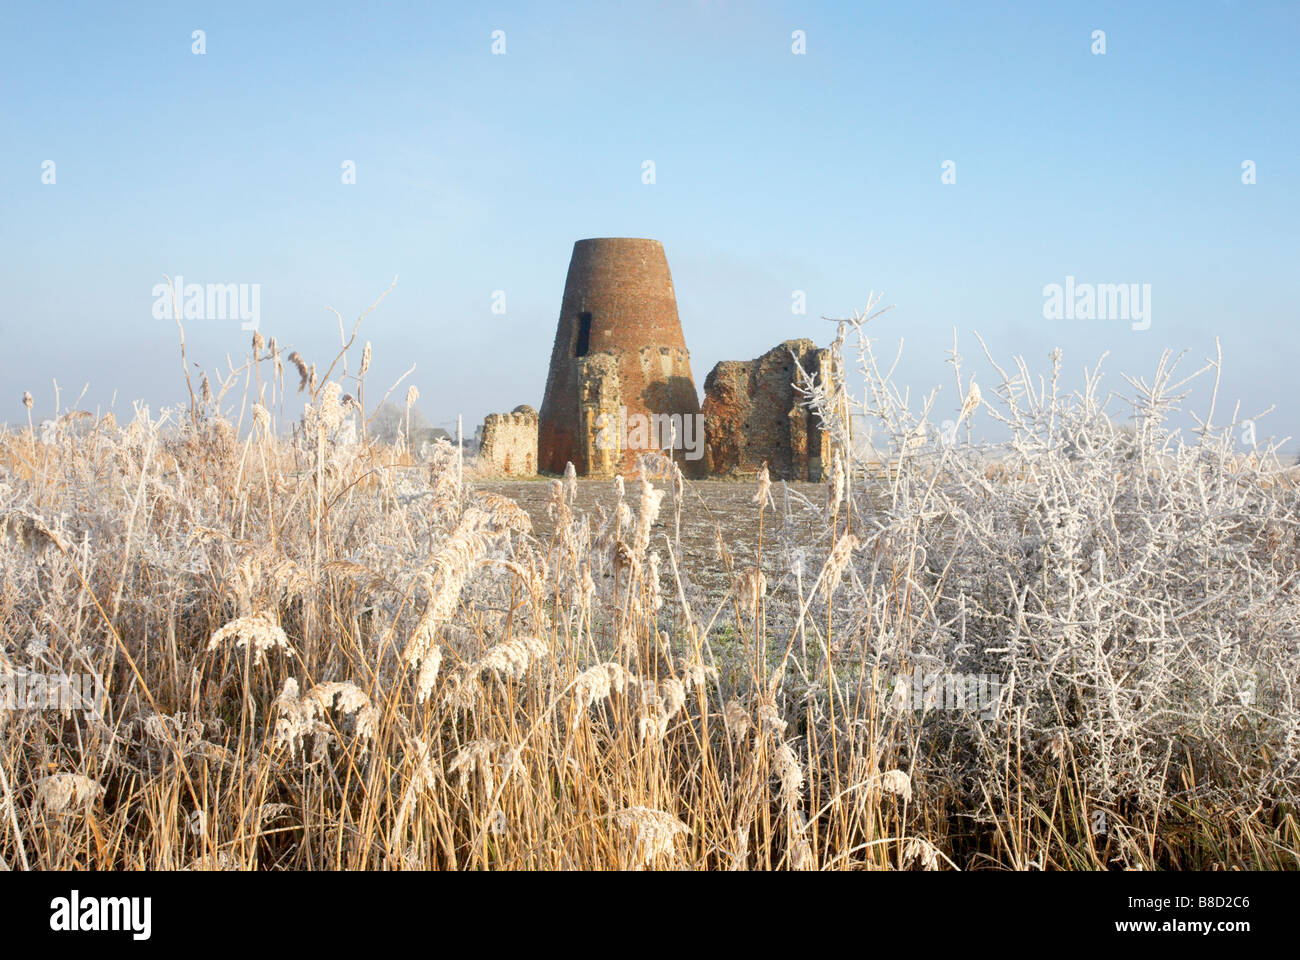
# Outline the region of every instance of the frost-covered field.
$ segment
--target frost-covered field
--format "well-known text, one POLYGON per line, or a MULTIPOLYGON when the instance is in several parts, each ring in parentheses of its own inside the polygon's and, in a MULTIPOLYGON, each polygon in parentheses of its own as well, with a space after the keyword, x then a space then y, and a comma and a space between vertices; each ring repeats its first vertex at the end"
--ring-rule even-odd
POLYGON ((9 432, 0 448, 0 663, 9 688, 30 674, 103 677, 106 695, 87 709, 0 712, 0 862, 10 868, 655 868, 764 869, 1297 867, 1300 746, 1297 483, 1270 449, 1243 452, 1226 417, 1189 437, 1166 427, 1180 379, 1169 360, 1147 379, 1057 393, 1058 359, 1040 378, 1020 364, 956 384, 965 401, 954 431, 941 429, 929 400, 909 410, 852 322, 835 343, 849 376, 808 389, 847 449, 844 423, 868 421, 892 467, 840 462, 826 486, 687 482, 657 454, 625 482, 548 480, 518 486, 528 510, 474 476, 446 443, 419 459, 397 444, 368 441, 358 413, 369 352, 356 375, 301 366, 302 393, 286 382, 280 348, 262 343, 232 379, 166 415, 140 410, 128 423, 68 413, 53 427, 9 432), (964 442, 976 417, 1012 435, 995 457, 964 442), (278 410, 298 424, 292 440, 277 431, 278 410))

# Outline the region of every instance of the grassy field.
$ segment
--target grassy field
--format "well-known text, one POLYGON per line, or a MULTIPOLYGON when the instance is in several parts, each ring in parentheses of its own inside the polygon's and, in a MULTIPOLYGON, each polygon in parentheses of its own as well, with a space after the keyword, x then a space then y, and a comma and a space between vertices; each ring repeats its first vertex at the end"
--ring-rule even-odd
POLYGON ((854 402, 839 383, 808 386, 835 433, 848 406, 877 418, 894 466, 885 479, 852 462, 836 463, 828 484, 688 483, 658 454, 626 481, 478 481, 445 443, 419 461, 402 446, 370 441, 350 393, 364 398, 365 369, 333 378, 302 367, 300 400, 275 345, 258 344, 236 382, 201 388, 178 410, 121 423, 77 413, 0 440, 0 668, 6 676, 95 674, 107 693, 92 710, 0 712, 0 867, 44 869, 1036 869, 1295 868, 1300 862, 1295 806, 1300 782, 1300 620, 1296 482, 1271 450, 1233 450, 1230 429, 1204 431, 1192 444, 1164 425, 1175 383, 1171 362, 1134 387, 1135 427, 1119 429, 1093 383, 1069 396, 1015 368, 985 398, 958 374, 962 427, 977 415, 999 419, 1015 437, 995 463, 962 443, 940 443, 859 345, 867 393, 854 402), (305 402, 290 439, 270 411, 305 402))

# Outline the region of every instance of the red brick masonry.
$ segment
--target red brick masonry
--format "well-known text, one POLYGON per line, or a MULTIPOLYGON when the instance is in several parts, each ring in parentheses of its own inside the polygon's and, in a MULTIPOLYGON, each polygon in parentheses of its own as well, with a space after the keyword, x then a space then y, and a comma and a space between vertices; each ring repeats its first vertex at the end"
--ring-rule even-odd
POLYGON ((753 361, 720 361, 706 378, 703 408, 709 472, 720 475, 753 475, 767 462, 772 479, 815 481, 822 479, 828 439, 816 414, 804 405, 804 398, 796 389, 798 372, 795 358, 805 371, 826 384, 831 353, 806 338, 784 342, 753 361))
MULTIPOLYGON (((700 409, 678 313, 670 271, 662 245, 650 239, 606 238, 577 240, 572 253, 540 416, 537 469, 560 473, 571 460, 580 475, 632 474, 642 450, 602 449, 596 445, 600 415, 617 418, 622 405, 629 414, 700 414, 700 409)), ((703 475, 704 462, 678 459, 684 472, 691 476, 703 475)))

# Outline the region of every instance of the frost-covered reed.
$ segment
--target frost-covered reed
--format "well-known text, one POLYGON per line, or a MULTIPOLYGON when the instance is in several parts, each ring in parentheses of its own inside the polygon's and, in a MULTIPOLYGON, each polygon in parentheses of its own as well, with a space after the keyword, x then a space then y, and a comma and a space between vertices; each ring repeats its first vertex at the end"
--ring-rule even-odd
POLYGON ((417 460, 401 436, 386 447, 367 430, 368 342, 352 376, 345 356, 318 369, 272 339, 255 341, 246 366, 208 379, 187 409, 56 420, 0 439, 0 673, 99 674, 106 695, 85 711, 0 711, 0 867, 259 869, 884 869, 1300 866, 1294 808, 1300 776, 1300 550, 1297 482, 1272 449, 1234 446, 1236 420, 1213 410, 1190 437, 1168 425, 1182 385, 1171 358, 1112 398, 1094 369, 1074 393, 1059 387, 1059 355, 1042 381, 1023 362, 958 380, 952 402, 926 396, 917 410, 877 363, 860 315, 842 324, 830 370, 855 372, 803 387, 834 439, 824 490, 775 484, 766 468, 737 500, 747 512, 692 545, 682 534, 697 494, 668 457, 649 455, 637 476, 608 482, 557 478, 544 519, 499 495, 462 486, 456 450, 436 442, 417 460), (1010 438, 996 449, 975 447, 941 420, 998 427, 1010 438), (304 396, 284 395, 286 358, 304 396))

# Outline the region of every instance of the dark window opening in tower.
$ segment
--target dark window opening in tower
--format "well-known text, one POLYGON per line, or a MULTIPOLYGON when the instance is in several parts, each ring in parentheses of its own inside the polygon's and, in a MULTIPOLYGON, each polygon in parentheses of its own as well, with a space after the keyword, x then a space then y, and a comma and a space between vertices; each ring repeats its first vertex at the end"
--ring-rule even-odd
POLYGON ((582 357, 587 355, 589 351, 592 316, 588 311, 579 314, 578 331, 574 351, 574 357, 582 357))

